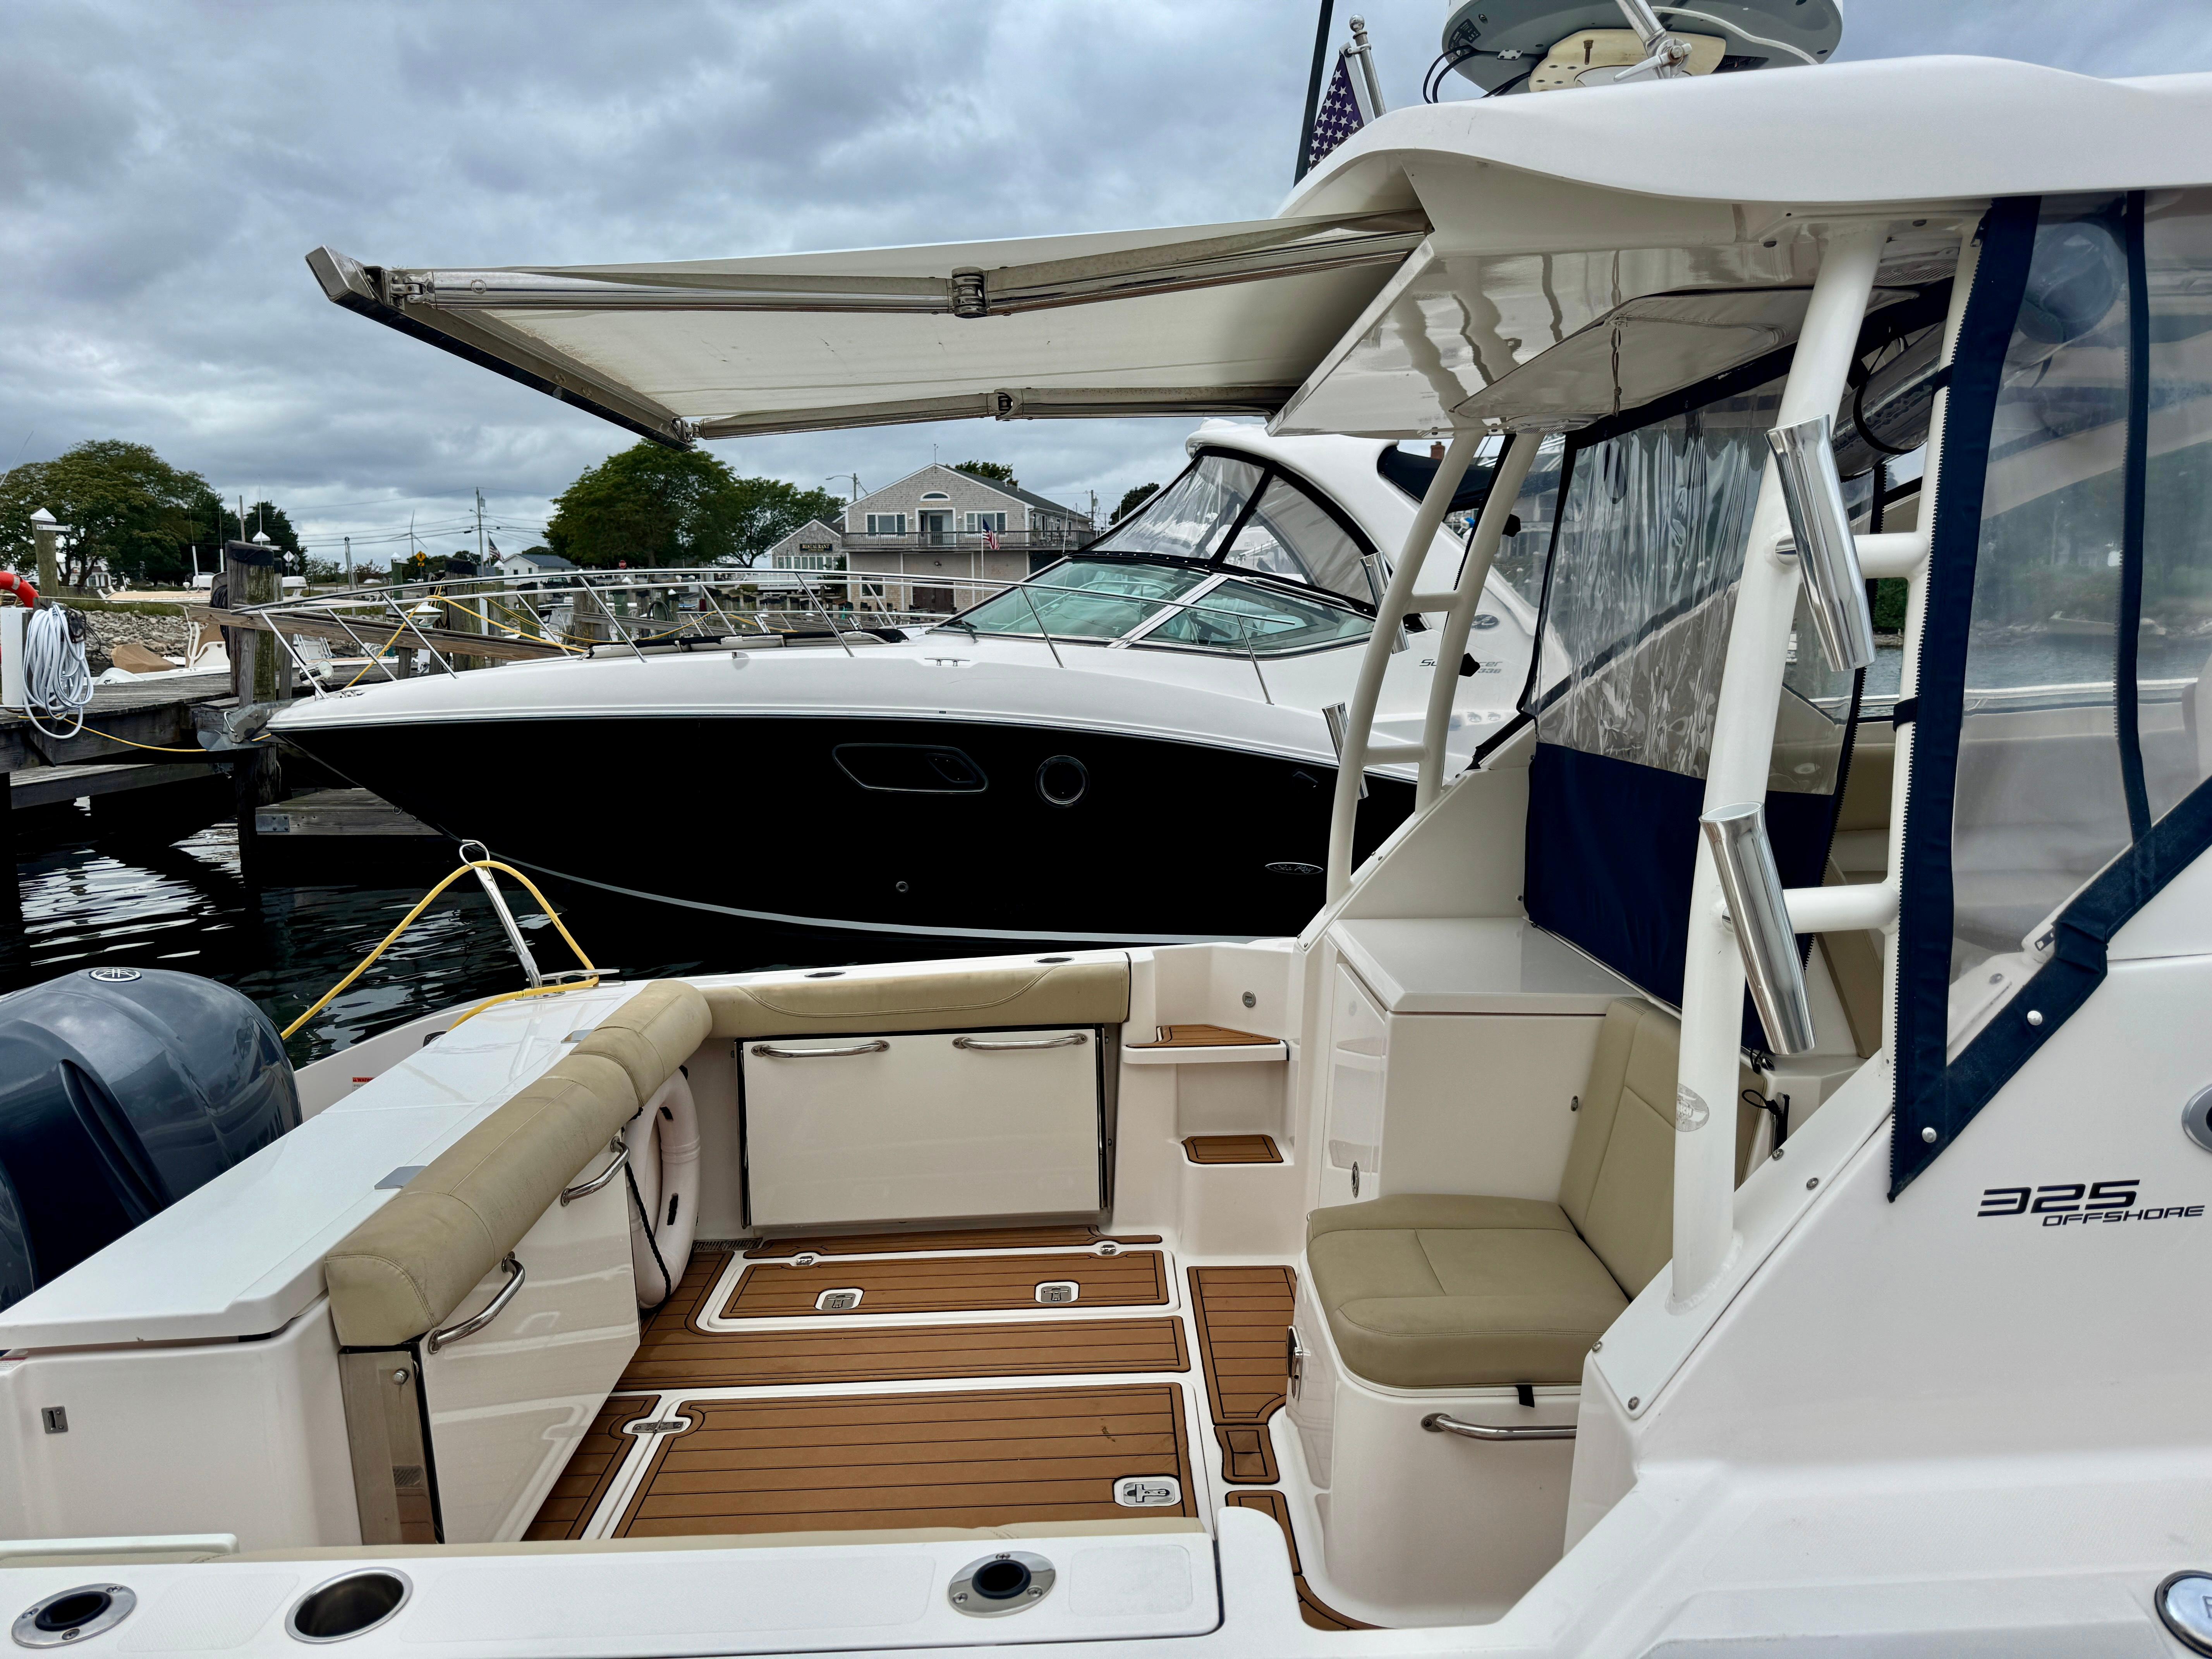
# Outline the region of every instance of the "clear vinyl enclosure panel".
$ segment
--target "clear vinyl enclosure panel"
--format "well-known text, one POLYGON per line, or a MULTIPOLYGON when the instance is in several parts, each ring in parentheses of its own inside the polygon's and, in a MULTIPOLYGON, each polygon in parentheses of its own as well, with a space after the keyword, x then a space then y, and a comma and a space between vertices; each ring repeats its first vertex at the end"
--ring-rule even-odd
MULTIPOLYGON (((1583 447, 1575 456, 1548 571, 1532 711, 1540 742, 1701 779, 1707 772, 1729 631, 1782 383, 1778 380, 1583 447)), ((1853 681, 1827 667, 1801 595, 1768 788, 1794 793, 1832 793, 1838 785, 1853 681)))
POLYGON ((2131 230, 2128 197, 2046 198, 2002 374, 1990 435, 1973 586, 1953 829, 1953 977, 2033 942, 2052 915, 2212 771, 2212 693, 2205 672, 2212 651, 2212 191, 2152 193, 2131 230))

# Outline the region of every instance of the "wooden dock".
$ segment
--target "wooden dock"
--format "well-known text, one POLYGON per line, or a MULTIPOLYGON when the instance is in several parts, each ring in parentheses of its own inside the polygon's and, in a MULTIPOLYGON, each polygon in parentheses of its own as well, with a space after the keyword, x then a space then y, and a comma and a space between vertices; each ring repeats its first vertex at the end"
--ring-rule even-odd
POLYGON ((256 809, 254 828, 258 836, 306 839, 319 837, 441 838, 440 833, 363 788, 337 788, 311 792, 256 809))
MULTIPOLYGON (((0 708, 0 774, 19 775, 41 767, 188 759, 189 756, 151 754, 130 744, 153 745, 155 749, 201 750, 193 710, 205 706, 229 702, 233 696, 228 674, 220 672, 137 683, 110 683, 97 685, 81 732, 70 738, 57 739, 40 732, 26 714, 0 708)), ((49 726, 64 724, 49 720, 49 726)))

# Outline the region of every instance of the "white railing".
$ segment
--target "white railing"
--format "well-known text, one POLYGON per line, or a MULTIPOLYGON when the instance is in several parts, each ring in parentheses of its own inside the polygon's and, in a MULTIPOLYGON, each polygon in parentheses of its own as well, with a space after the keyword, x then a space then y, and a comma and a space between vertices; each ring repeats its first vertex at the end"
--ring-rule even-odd
POLYGON ((348 660, 378 664, 392 652, 426 656, 435 671, 459 673, 458 661, 622 654, 737 644, 769 639, 830 639, 849 654, 877 629, 965 626, 958 617, 988 599, 1011 592, 1024 596, 1032 628, 992 626, 989 635, 1040 639, 1060 666, 1062 645, 1108 645, 1152 623, 1162 610, 1218 618, 1236 637, 1234 643, 1189 647, 1246 657, 1262 701, 1273 703, 1251 615, 1199 600, 1122 593, 1036 578, 1017 580, 848 572, 818 581, 805 571, 677 568, 575 572, 521 577, 460 577, 287 599, 213 612, 218 621, 271 631, 319 697, 330 693, 301 646, 310 638, 353 648, 348 660), (1038 598, 1064 594, 1130 609, 1131 623, 1111 635, 1053 632, 1038 598), (949 590, 957 597, 958 611, 919 611, 893 605, 895 589, 949 590), (794 599, 793 605, 763 605, 771 594, 794 599))

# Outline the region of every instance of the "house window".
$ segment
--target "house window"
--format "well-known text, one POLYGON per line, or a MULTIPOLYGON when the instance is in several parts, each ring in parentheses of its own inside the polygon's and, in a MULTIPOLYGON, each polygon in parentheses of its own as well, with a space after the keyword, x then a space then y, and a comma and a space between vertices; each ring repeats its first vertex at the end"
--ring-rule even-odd
POLYGON ((990 532, 1004 534, 1006 528, 1006 514, 1002 512, 992 513, 970 513, 966 515, 965 530, 970 533, 990 532))
POLYGON ((949 496, 945 492, 939 491, 926 492, 920 497, 924 502, 949 501, 949 496))
POLYGON ((872 535, 902 535, 906 533, 906 514, 866 514, 866 533, 872 535))

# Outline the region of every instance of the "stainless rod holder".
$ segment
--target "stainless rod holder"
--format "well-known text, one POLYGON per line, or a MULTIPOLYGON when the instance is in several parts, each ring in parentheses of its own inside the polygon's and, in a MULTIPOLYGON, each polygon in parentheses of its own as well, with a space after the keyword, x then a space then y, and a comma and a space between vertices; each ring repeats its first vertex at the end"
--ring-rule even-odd
MULTIPOLYGON (((1346 743, 1349 723, 1348 704, 1340 702, 1323 707, 1322 712, 1327 729, 1340 769, 1344 763, 1346 743)), ((1358 786, 1358 799, 1366 799, 1369 793, 1363 764, 1358 786)))
POLYGON ((1852 672, 1871 665, 1875 653, 1873 629, 1856 542, 1834 459, 1829 416, 1771 429, 1768 434, 1791 528, 1790 551, 1797 556, 1812 600, 1811 611, 1824 653, 1837 672, 1852 672))
POLYGON ((1729 915, 1741 953, 1748 988, 1773 1054, 1784 1057, 1804 1054, 1814 1048, 1815 1036, 1808 992, 1784 894, 1759 804, 1725 806, 1703 815, 1699 823, 1715 863, 1729 915))

